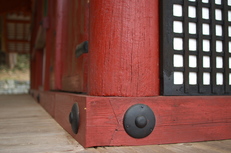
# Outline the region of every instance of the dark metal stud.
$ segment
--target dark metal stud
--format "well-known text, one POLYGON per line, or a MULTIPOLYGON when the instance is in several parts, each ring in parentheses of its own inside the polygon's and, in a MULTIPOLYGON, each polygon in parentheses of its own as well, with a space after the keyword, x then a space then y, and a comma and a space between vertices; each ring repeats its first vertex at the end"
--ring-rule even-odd
POLYGON ((79 110, 78 103, 74 103, 76 104, 73 104, 71 111, 69 115, 69 121, 71 125, 72 129, 72 130, 76 135, 78 133, 79 123, 79 110))
POLYGON ((88 53, 88 41, 85 41, 80 44, 78 45, 77 46, 75 51, 76 57, 78 57, 85 53, 88 53))
POLYGON ((147 124, 147 120, 146 117, 142 116, 137 116, 139 117, 136 117, 135 121, 135 125, 140 128, 144 128, 147 124))
POLYGON ((38 103, 40 103, 40 95, 38 94, 36 98, 38 103))
POLYGON ((132 106, 126 111, 123 121, 124 128, 128 135, 129 135, 134 138, 142 138, 146 137, 150 134, 151 134, 155 126, 155 120, 156 122, 155 116, 153 112, 149 106, 142 104, 137 104, 132 106))

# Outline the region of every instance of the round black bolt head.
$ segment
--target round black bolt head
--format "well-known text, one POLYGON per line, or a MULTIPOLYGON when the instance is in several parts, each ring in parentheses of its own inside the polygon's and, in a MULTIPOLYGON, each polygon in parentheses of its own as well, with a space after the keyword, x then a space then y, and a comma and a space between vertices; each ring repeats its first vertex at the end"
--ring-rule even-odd
POLYGON ((79 110, 78 103, 74 103, 76 104, 73 104, 71 111, 69 115, 69 121, 71 125, 72 129, 72 130, 76 135, 78 133, 79 125, 79 110))
POLYGON ((132 137, 135 138, 144 138, 151 134, 155 126, 155 122, 156 122, 155 116, 152 110, 149 106, 142 104, 137 104, 132 106, 126 111, 123 121, 124 128, 127 134, 132 137))

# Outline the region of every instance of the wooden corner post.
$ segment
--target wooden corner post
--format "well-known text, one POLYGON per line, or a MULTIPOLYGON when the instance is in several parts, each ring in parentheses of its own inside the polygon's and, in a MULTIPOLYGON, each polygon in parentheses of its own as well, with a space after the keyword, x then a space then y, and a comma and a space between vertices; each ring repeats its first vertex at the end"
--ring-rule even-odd
POLYGON ((121 0, 99 0, 90 2, 90 25, 89 72, 89 94, 96 96, 116 96, 135 97, 152 96, 159 95, 159 29, 158 0, 140 0, 142 1, 128 0, 125 1, 121 0))

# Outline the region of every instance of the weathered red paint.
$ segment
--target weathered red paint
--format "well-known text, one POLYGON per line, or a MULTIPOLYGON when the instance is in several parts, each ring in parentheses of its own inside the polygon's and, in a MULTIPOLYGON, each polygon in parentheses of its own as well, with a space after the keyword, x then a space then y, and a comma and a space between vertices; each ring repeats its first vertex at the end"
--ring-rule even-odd
POLYGON ((31 61, 31 68, 30 66, 31 73, 30 77, 32 81, 31 82, 31 89, 40 90, 42 85, 42 69, 43 71, 42 67, 43 55, 43 51, 37 51, 34 53, 34 57, 31 61))
POLYGON ((54 117, 59 124, 62 125, 63 128, 69 132, 72 137, 73 137, 84 146, 88 143, 86 139, 86 127, 87 121, 86 116, 86 97, 84 96, 75 96, 76 94, 61 93, 57 94, 56 92, 55 97, 55 112, 54 117), (80 120, 81 124, 79 126, 78 133, 76 134, 73 133, 69 122, 69 115, 72 107, 74 103, 75 103, 78 102, 80 116, 80 120))
POLYGON ((42 92, 38 92, 40 93, 36 95, 36 97, 39 96, 41 106, 53 117, 54 117, 55 113, 55 95, 57 95, 53 92, 45 91, 40 91, 42 92))
POLYGON ((31 0, 6 0, 8 1, 1 0, 0 3, 0 14, 2 14, 12 12, 16 12, 20 11, 26 14, 30 14, 31 12, 31 0))
POLYGON ((62 63, 64 64, 62 80, 62 90, 74 92, 87 92, 87 81, 88 59, 88 55, 84 54, 77 58, 75 54, 76 46, 83 42, 84 41, 88 41, 88 34, 89 12, 89 2, 86 0, 82 0, 84 1, 68 1, 68 5, 69 7, 67 11, 68 16, 66 25, 67 25, 66 29, 67 31, 66 35, 67 35, 66 43, 65 50, 62 52, 66 55, 63 55, 64 62, 62 63))
MULTIPOLYGON (((31 65, 38 64, 43 64, 43 83, 39 86, 42 86, 44 91, 51 90, 61 90, 75 92, 87 92, 87 75, 88 65, 87 55, 83 55, 77 59, 75 56, 75 52, 76 46, 84 41, 88 40, 88 33, 89 11, 88 7, 89 3, 88 1, 72 1, 61 0, 59 1, 49 1, 48 8, 48 12, 47 16, 43 16, 44 9, 43 6, 43 1, 37 1, 35 2, 34 25, 32 39, 33 39, 36 38, 39 25, 42 26, 45 31, 46 35, 46 46, 42 49, 44 52, 43 59, 42 63, 33 62, 35 63, 31 65)), ((36 77, 31 77, 32 82, 36 81, 36 77)), ((32 40, 32 46, 34 46, 34 41, 32 40)), ((34 74, 36 70, 32 70, 33 75, 34 74)), ((32 48, 33 52, 37 51, 32 48)))
POLYGON ((158 8, 159 0, 143 0, 139 1, 133 0, 98 0, 90 2, 90 32, 89 73, 89 94, 99 96, 129 96, 133 97, 144 96, 152 96, 159 95, 159 17, 158 8))
POLYGON ((56 31, 55 33, 56 37, 55 48, 55 52, 54 57, 55 55, 54 65, 53 65, 55 78, 54 79, 54 89, 57 90, 61 90, 62 88, 61 79, 62 81, 63 65, 63 55, 65 55, 65 53, 64 53, 67 47, 67 38, 69 37, 66 37, 67 25, 66 26, 68 16, 67 11, 68 13, 68 1, 64 0, 61 0, 57 1, 56 22, 56 31))
MULTIPOLYGON (((79 143, 85 147, 100 146, 140 145, 160 144, 203 141, 214 140, 231 139, 231 115, 230 108, 231 110, 230 96, 197 96, 193 97, 189 96, 177 96, 137 97, 98 97, 66 93, 52 92, 50 96, 46 97, 51 100, 49 97, 55 97, 52 103, 55 110, 54 117, 62 127, 70 133, 79 143), (125 131, 123 127, 123 117, 128 108, 135 104, 139 104, 140 103, 148 105, 154 112, 156 119, 156 125, 152 133, 148 137, 140 139, 136 139, 129 136, 125 131), (77 102, 78 103, 80 112, 80 121, 79 132, 76 136, 72 131, 68 118, 72 105, 77 102)), ((45 98, 42 98, 39 102, 43 105, 45 98)), ((51 104, 45 107, 50 108, 51 104)))
MULTIPOLYGON (((79 1, 69 0, 61 0, 59 1, 49 1, 49 7, 56 8, 49 11, 49 27, 46 33, 46 48, 45 53, 42 51, 36 51, 35 56, 32 60, 32 90, 31 91, 35 98, 40 94, 40 103, 56 120, 62 127, 66 130, 81 144, 85 147, 98 146, 143 145, 201 141, 231 139, 231 110, 230 96, 184 96, 159 96, 159 27, 158 0, 142 0, 138 2, 134 0, 96 0, 90 1, 90 13, 88 19, 88 0, 79 1), (156 118, 156 126, 154 130, 148 137, 141 139, 135 139, 127 135, 123 127, 123 117, 128 108, 137 103, 147 104, 154 111, 156 118), (79 132, 77 135, 73 134, 68 118, 72 105, 77 102, 80 109, 80 121, 79 132), (39 91, 41 85, 42 85, 40 72, 43 73, 41 64, 44 57, 46 60, 44 89, 60 90, 76 92, 87 92, 88 95, 81 95, 62 92, 39 91), (76 58, 75 53, 76 46, 86 40, 89 40, 89 53, 76 58), (90 21, 89 27, 90 31, 88 31, 88 21, 90 21), (46 84, 50 84, 50 89, 46 84)), ((38 24, 42 18, 41 11, 35 17, 35 26, 34 30, 38 30, 38 24)), ((32 44, 34 43, 37 31, 34 31, 32 39, 32 44)), ((41 1, 38 1, 38 9, 42 10, 41 1)))
MULTIPOLYGON (((52 67, 53 67, 54 63, 55 44, 56 38, 55 34, 56 30, 56 7, 53 7, 57 5, 56 2, 57 1, 48 1, 48 12, 47 17, 45 17, 47 23, 46 26, 46 44, 44 58, 45 62, 44 73, 44 91, 47 91, 51 89, 55 89, 54 84, 52 87, 51 84, 51 76, 54 75, 52 67)), ((54 82, 53 80, 52 82, 54 82)))
POLYGON ((42 85, 43 67, 43 56, 44 54, 43 49, 38 50, 37 51, 35 47, 37 35, 38 35, 39 28, 41 25, 42 16, 42 12, 37 10, 42 10, 42 1, 39 2, 41 3, 35 3, 34 1, 34 12, 32 16, 32 29, 30 46, 31 46, 30 52, 31 56, 31 64, 30 71, 31 71, 30 75, 31 85, 31 89, 37 90, 41 90, 43 85, 42 85))
POLYGON ((43 68, 42 70, 43 64, 43 51, 37 51, 35 54, 35 59, 36 63, 35 66, 36 64, 35 69, 37 71, 34 71, 35 75, 34 76, 36 81, 35 82, 35 89, 41 90, 42 86, 42 82, 43 68))

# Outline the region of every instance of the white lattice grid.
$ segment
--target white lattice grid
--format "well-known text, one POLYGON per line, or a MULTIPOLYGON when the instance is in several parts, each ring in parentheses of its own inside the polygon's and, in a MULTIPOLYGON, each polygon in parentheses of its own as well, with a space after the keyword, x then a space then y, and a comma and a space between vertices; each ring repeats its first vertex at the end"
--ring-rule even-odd
MULTIPOLYGON (((173 56, 173 67, 184 67, 184 58, 182 53, 180 54, 175 53, 173 56)), ((183 38, 178 37, 174 37, 173 42, 173 49, 180 52, 183 51, 183 38)), ((184 76, 183 72, 175 71, 173 76, 175 77, 173 82, 176 86, 184 83, 184 76)), ((173 16, 178 17, 183 17, 183 6, 178 4, 173 4, 173 16)), ((173 33, 184 33, 183 28, 183 21, 173 21, 173 33)), ((190 68, 194 68, 198 67, 197 62, 197 55, 189 55, 188 65, 190 68)), ((197 79, 197 72, 189 72, 189 85, 194 85, 198 84, 197 79)), ((189 51, 192 52, 197 51, 197 40, 190 37, 189 42, 189 51)), ((206 39, 202 39, 202 52, 210 52, 210 40, 206 39)), ((196 14, 197 8, 194 6, 188 6, 188 18, 197 18, 196 14)), ((210 85, 211 83, 210 78, 211 80, 211 74, 208 72, 203 72, 203 85, 210 85)), ((210 14, 211 9, 203 6, 202 11, 202 19, 209 20, 210 14)), ((188 26, 188 30, 189 34, 197 34, 197 29, 196 23, 189 22, 188 26)), ((206 23, 202 23, 202 35, 210 35, 210 25, 206 23)), ((203 68, 211 68, 210 61, 211 61, 210 56, 203 56, 203 68)), ((223 78, 223 73, 216 73, 216 85, 224 85, 223 78)), ((223 57, 217 56, 216 59, 216 68, 224 68, 223 61, 223 57)), ((216 52, 224 52, 223 47, 223 42, 217 39, 216 44, 216 52)), ((215 20, 222 21, 222 10, 216 8, 215 13, 215 20)), ((216 36, 222 36, 223 30, 221 25, 216 25, 215 32, 216 36)), ((215 5, 222 5, 222 0, 215 0, 215 5)), ((228 12, 228 22, 231 22, 231 9, 228 12)), ((228 36, 231 37, 231 25, 228 28, 228 36)), ((231 0, 227 0, 227 5, 231 7, 231 0)), ((228 66, 231 70, 231 58, 229 58, 229 64, 228 66)), ((229 85, 231 85, 231 72, 229 75, 229 85)), ((229 42, 229 53, 231 53, 231 42, 229 42)), ((202 3, 209 3, 209 0, 202 0, 202 3)), ((198 0, 188 0, 192 2, 196 2, 198 0)))

